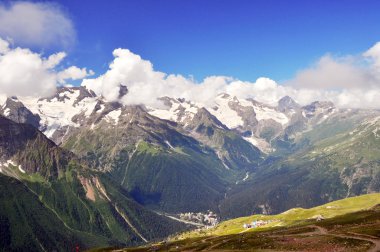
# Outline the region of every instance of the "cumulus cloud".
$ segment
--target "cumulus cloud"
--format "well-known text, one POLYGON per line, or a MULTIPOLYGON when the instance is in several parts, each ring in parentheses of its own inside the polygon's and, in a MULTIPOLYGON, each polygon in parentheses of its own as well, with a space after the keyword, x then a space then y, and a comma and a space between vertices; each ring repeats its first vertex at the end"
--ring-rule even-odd
POLYGON ((75 41, 76 34, 73 24, 71 20, 60 7, 58 4, 47 2, 30 2, 19 1, 0 4, 0 37, 11 37, 17 45, 26 46, 36 46, 41 47, 58 46, 66 48, 71 46, 75 41))
POLYGON ((331 90, 359 89, 368 88, 380 88, 380 41, 371 48, 360 55, 355 56, 335 57, 330 55, 326 55, 319 59, 318 62, 311 67, 298 72, 295 77, 286 84, 293 85, 298 88, 322 89, 331 90))
POLYGON ((79 80, 89 76, 94 75, 94 71, 90 70, 88 72, 86 68, 79 68, 76 66, 70 66, 70 67, 58 73, 58 82, 62 84, 66 84, 66 80, 70 79, 71 80, 79 80))
POLYGON ((368 69, 355 65, 355 60, 347 58, 334 58, 330 55, 325 55, 315 65, 308 69, 300 71, 290 83, 298 88, 323 89, 337 89, 352 88, 362 86, 367 86, 371 85, 373 81, 369 72, 368 69))
POLYGON ((0 93, 10 96, 27 96, 44 97, 55 93, 57 82, 64 83, 66 79, 76 79, 87 76, 91 73, 84 69, 80 69, 74 66, 60 71, 56 70, 57 67, 62 61, 66 55, 65 53, 61 52, 53 54, 46 58, 39 54, 35 53, 28 49, 18 47, 16 48, 10 48, 8 42, 0 38, 0 93))
POLYGON ((361 55, 336 58, 330 55, 323 56, 313 67, 298 72, 294 79, 280 85, 269 78, 258 78, 255 82, 243 81, 225 76, 211 76, 198 83, 192 79, 179 75, 168 74, 154 70, 152 63, 126 49, 117 49, 113 51, 114 59, 106 72, 97 78, 83 80, 82 85, 105 97, 108 101, 120 101, 125 104, 144 104, 150 106, 162 106, 158 98, 166 96, 178 98, 183 98, 211 106, 217 94, 226 93, 241 98, 252 98, 258 101, 273 105, 283 96, 288 95, 292 97, 301 104, 307 104, 316 100, 328 100, 334 102, 337 106, 344 107, 379 108, 380 104, 380 43, 378 43, 361 55), (128 93, 120 99, 119 95, 120 85, 128 86, 128 93))
POLYGON ((122 97, 120 101, 125 104, 144 104, 150 106, 158 106, 162 105, 158 98, 166 96, 178 98, 183 98, 207 105, 211 104, 217 95, 224 92, 244 98, 254 98, 268 103, 286 94, 285 90, 272 80, 265 78, 259 78, 255 83, 239 81, 230 77, 222 76, 212 76, 205 78, 200 84, 191 79, 181 75, 167 74, 154 70, 152 63, 146 60, 126 49, 116 49, 113 53, 115 58, 111 63, 107 72, 97 78, 83 80, 82 85, 105 97, 108 101, 119 101, 119 96, 120 85, 124 85, 128 87, 128 93, 122 97))

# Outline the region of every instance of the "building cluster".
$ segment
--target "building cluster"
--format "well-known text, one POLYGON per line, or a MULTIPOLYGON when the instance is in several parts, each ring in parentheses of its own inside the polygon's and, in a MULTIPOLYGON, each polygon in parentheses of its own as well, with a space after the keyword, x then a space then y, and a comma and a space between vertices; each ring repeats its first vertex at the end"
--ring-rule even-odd
POLYGON ((274 221, 272 220, 253 220, 255 221, 251 221, 253 222, 248 224, 243 224, 243 228, 247 229, 251 228, 255 228, 263 226, 268 224, 274 221))
POLYGON ((209 211, 205 213, 192 213, 194 212, 182 213, 180 215, 180 219, 183 220, 192 222, 200 224, 207 226, 216 226, 218 223, 218 216, 214 213, 211 211, 209 211))

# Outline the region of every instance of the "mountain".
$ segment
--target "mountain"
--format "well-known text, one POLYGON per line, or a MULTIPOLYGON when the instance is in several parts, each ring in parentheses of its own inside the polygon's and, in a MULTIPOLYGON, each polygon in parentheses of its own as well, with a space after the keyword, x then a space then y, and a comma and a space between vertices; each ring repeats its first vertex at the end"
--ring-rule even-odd
POLYGON ((281 112, 286 114, 293 113, 298 110, 299 110, 301 106, 289 96, 283 96, 278 102, 278 104, 277 109, 281 112))
MULTIPOLYGON (((78 161, 85 164, 92 170, 105 177, 131 197, 133 201, 148 209, 165 214, 178 214, 190 211, 195 212, 214 211, 222 220, 254 213, 278 213, 297 206, 310 207, 345 197, 378 191, 378 154, 376 135, 369 133, 375 130, 376 122, 364 134, 349 133, 359 131, 380 114, 377 110, 348 109, 336 108, 331 102, 318 101, 302 106, 290 97, 285 97, 269 105, 250 99, 244 99, 221 93, 205 105, 181 98, 161 97, 162 106, 152 107, 141 105, 124 105, 118 102, 108 102, 84 87, 65 87, 58 89, 54 96, 46 98, 13 97, 3 100, 0 113, 13 120, 39 126, 39 130, 66 151, 74 154, 78 161)), ((120 96, 128 92, 128 88, 120 85, 120 96)))
POLYGON ((264 165, 253 174, 250 179, 231 190, 221 206, 222 215, 227 218, 240 216, 255 213, 277 213, 295 207, 310 207, 337 199, 380 191, 380 171, 379 162, 380 158, 379 139, 377 133, 380 123, 378 115, 374 112, 369 112, 363 121, 363 114, 356 111, 346 111, 350 116, 343 116, 332 117, 322 123, 314 129, 304 134, 299 141, 303 142, 308 139, 309 145, 305 146, 287 157, 272 161, 264 165), (360 118, 361 123, 355 123, 360 118))
POLYGON ((4 164, 18 164, 18 169, 22 172, 36 173, 37 171, 43 178, 57 178, 60 173, 64 172, 64 168, 69 165, 70 160, 74 160, 74 156, 68 151, 66 151, 58 147, 50 140, 30 124, 22 124, 16 123, 4 117, 0 116, 0 161, 4 164))
POLYGON ((31 125, 17 123, 0 116, 0 201, 2 206, 0 210, 0 245, 2 250, 51 251, 55 250, 64 251, 73 250, 77 245, 82 249, 98 246, 123 246, 143 243, 147 241, 162 238, 168 235, 187 228, 184 224, 147 210, 133 200, 128 193, 105 174, 90 169, 70 152, 59 147, 31 125))
POLYGON ((11 98, 7 98, 5 102, 1 108, 0 109, 1 114, 14 121, 20 123, 25 123, 30 124, 35 127, 39 127, 40 119, 39 115, 35 114, 32 113, 29 109, 24 106, 22 102, 18 101, 17 97, 13 97, 11 98))
MULTIPOLYGON (((41 99, 34 99, 22 97, 16 99, 35 115, 41 117, 39 129, 51 139, 64 148, 73 152, 81 159, 97 170, 108 173, 141 204, 155 210, 176 213, 186 211, 205 211, 210 209, 217 211, 219 201, 223 198, 229 183, 234 183, 245 176, 246 171, 255 169, 262 160, 263 155, 259 149, 243 139, 241 135, 223 126, 221 122, 204 108, 193 108, 193 117, 188 117, 187 125, 157 117, 148 109, 141 106, 129 106, 104 101, 101 97, 97 97, 91 92, 82 87, 75 88, 62 88, 52 97, 41 99)), ((13 111, 5 105, 4 109, 13 111)), ((174 103, 173 99, 165 101, 174 103)))

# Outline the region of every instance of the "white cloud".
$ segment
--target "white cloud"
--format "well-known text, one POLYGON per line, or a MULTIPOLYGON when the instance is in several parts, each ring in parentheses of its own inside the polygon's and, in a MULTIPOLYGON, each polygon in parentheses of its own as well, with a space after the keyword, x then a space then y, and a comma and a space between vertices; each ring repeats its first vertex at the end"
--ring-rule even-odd
POLYGON ((9 50, 9 42, 5 40, 0 39, 0 54, 3 54, 8 52, 9 50))
POLYGON ((85 69, 80 69, 74 66, 68 68, 61 71, 57 71, 56 68, 62 61, 66 55, 65 53, 61 52, 51 55, 47 58, 45 58, 39 54, 32 52, 31 50, 18 47, 16 48, 10 48, 8 42, 0 38, 0 93, 10 96, 32 96, 41 97, 48 96, 54 93, 58 82, 64 83, 66 79, 77 79, 87 76, 91 71, 89 72, 85 69))
POLYGON ((181 76, 170 75, 168 76, 162 72, 154 71, 152 64, 148 61, 141 59, 142 58, 126 49, 116 49, 113 53, 115 58, 109 67, 109 70, 103 75, 95 79, 85 79, 82 83, 82 85, 86 86, 94 91, 98 94, 104 96, 107 100, 112 101, 118 100, 120 84, 128 86, 128 94, 123 99, 124 104, 139 104, 158 105, 159 103, 156 98, 164 96, 172 96, 176 97, 181 96, 186 93, 188 88, 192 88, 191 81, 181 76))
POLYGON ((334 57, 330 55, 326 55, 319 59, 319 61, 310 68, 302 70, 296 74, 295 78, 286 83, 286 84, 301 88, 334 90, 357 89, 373 89, 380 88, 380 41, 361 55, 340 57, 334 57))
POLYGON ((111 63, 107 72, 97 78, 83 80, 82 84, 110 101, 119 101, 119 85, 127 85, 129 92, 120 101, 125 104, 143 104, 151 106, 158 106, 162 104, 156 99, 165 96, 179 98, 184 98, 207 105, 212 103, 216 95, 224 92, 242 98, 252 98, 258 101, 274 105, 282 96, 289 95, 302 105, 318 100, 330 100, 340 107, 380 108, 380 42, 359 56, 355 57, 351 56, 336 58, 329 55, 322 57, 313 67, 299 72, 293 80, 281 85, 268 78, 259 78, 254 82, 241 81, 230 77, 222 76, 211 76, 198 83, 192 79, 179 75, 167 74, 154 70, 152 63, 125 49, 116 49, 113 53, 115 58, 111 63))
POLYGON ((47 68, 53 68, 57 65, 67 56, 66 53, 62 52, 58 52, 58 53, 53 54, 48 57, 47 60, 44 61, 44 66, 47 68))
POLYGON ((245 82, 225 76, 211 76, 206 78, 200 83, 195 82, 192 78, 187 78, 181 75, 167 74, 154 70, 151 62, 144 60, 139 56, 126 49, 116 49, 113 53, 115 58, 111 63, 107 72, 95 79, 87 79, 83 80, 82 85, 105 97, 108 101, 115 101, 119 100, 119 93, 120 85, 124 85, 128 87, 128 94, 121 98, 121 102, 125 104, 143 104, 151 106, 162 106, 158 98, 166 96, 178 98, 184 98, 207 105, 211 105, 218 94, 225 92, 238 97, 245 98, 253 98, 259 101, 274 104, 283 96, 289 93, 291 89, 279 85, 273 80, 266 78, 260 78, 255 82, 245 82))
POLYGON ((376 76, 373 78, 377 81, 377 85, 379 85, 380 87, 380 81, 379 83, 380 77, 380 42, 377 42, 377 43, 363 54, 364 57, 366 57, 371 65, 371 69, 372 75, 376 76))
POLYGON ((373 83, 367 68, 361 67, 355 64, 355 60, 351 58, 334 58, 329 55, 325 55, 315 65, 308 69, 303 70, 297 73, 296 77, 289 83, 299 88, 322 89, 337 89, 352 88, 362 86, 367 86, 373 83))
POLYGON ((40 2, 34 3, 30 2, 19 1, 6 4, 0 4, 0 37, 11 37, 17 45, 26 46, 37 46, 42 47, 57 46, 61 46, 65 48, 70 47, 75 41, 76 35, 74 27, 71 20, 60 7, 58 4, 46 2, 40 2))
POLYGON ((94 75, 94 71, 90 70, 88 72, 86 68, 82 68, 82 69, 75 66, 72 66, 58 73, 58 79, 59 83, 64 84, 65 84, 65 80, 69 79, 73 80, 77 80, 82 79, 89 76, 94 75))

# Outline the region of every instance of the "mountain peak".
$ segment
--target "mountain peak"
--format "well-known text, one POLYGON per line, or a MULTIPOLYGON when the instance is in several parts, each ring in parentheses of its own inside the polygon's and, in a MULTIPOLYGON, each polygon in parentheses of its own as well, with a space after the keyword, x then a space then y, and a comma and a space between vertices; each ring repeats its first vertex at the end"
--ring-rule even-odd
POLYGON ((295 109, 299 108, 301 106, 289 96, 283 96, 278 102, 278 108, 281 112, 285 112, 286 110, 295 109))
POLYGON ((40 119, 41 119, 39 115, 35 114, 32 113, 29 109, 25 107, 23 103, 16 98, 18 97, 14 97, 10 98, 7 98, 4 104, 0 109, 0 113, 13 121, 19 123, 27 123, 33 125, 34 127, 38 127, 39 125, 40 119))
POLYGON ((120 84, 119 87, 119 94, 118 99, 120 99, 125 96, 128 92, 128 90, 127 86, 126 86, 122 84, 120 84))

